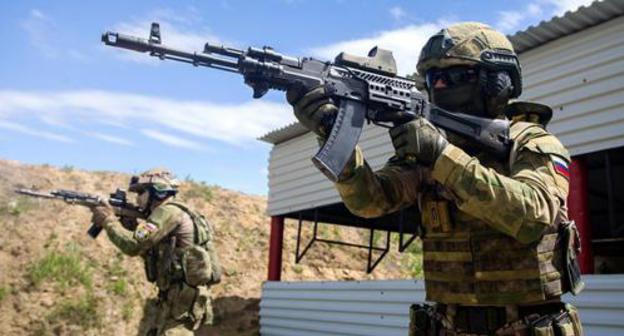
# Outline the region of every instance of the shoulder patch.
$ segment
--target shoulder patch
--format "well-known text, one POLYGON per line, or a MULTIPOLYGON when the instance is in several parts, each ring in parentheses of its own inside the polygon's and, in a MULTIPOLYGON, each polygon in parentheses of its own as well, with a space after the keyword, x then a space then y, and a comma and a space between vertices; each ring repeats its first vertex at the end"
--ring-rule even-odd
POLYGON ((570 176, 569 167, 567 162, 560 157, 556 155, 550 155, 552 160, 555 171, 557 173, 562 176, 567 180, 569 180, 570 176))
POLYGON ((146 240, 151 236, 156 233, 159 229, 157 226, 151 223, 147 222, 148 223, 140 223, 135 230, 134 235, 134 237, 137 241, 142 242, 146 240))

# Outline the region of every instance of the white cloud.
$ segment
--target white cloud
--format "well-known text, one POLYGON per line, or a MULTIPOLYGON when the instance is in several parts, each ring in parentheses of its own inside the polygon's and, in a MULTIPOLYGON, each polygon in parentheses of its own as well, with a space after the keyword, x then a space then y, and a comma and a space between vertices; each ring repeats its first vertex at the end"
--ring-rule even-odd
POLYGON ((28 36, 30 44, 37 49, 39 53, 45 57, 53 59, 65 57, 84 62, 88 61, 88 57, 81 52, 75 49, 67 49, 62 46, 62 34, 58 33, 57 25, 53 18, 44 13, 38 9, 32 9, 27 17, 20 21, 21 28, 25 31, 28 36))
POLYGON ((579 6, 586 6, 592 3, 595 0, 545 0, 545 1, 555 7, 552 11, 553 15, 562 15, 568 11, 572 11, 576 10, 579 6))
MULTIPOLYGON (((128 35, 137 36, 146 39, 149 37, 150 29, 152 22, 158 22, 160 26, 161 39, 164 45, 189 51, 202 51, 206 42, 217 44, 237 45, 230 41, 225 41, 216 35, 207 27, 201 27, 201 18, 195 10, 188 11, 182 14, 177 13, 169 10, 156 10, 142 18, 127 22, 122 22, 114 25, 112 31, 128 35)), ((158 64, 159 59, 153 58, 128 50, 118 50, 114 50, 116 56, 124 59, 140 63, 151 64, 158 64)))
POLYGON ((394 18, 395 21, 399 21, 405 17, 406 17, 407 14, 404 9, 398 6, 396 6, 391 8, 390 7, 389 13, 390 11, 390 15, 394 18))
POLYGON ((499 13, 499 21, 497 25, 497 29, 505 32, 510 31, 514 29, 519 26, 520 22, 525 18, 525 12, 513 11, 503 11, 499 13))
POLYGON ((199 143, 189 140, 185 139, 169 134, 164 133, 160 131, 152 129, 142 129, 141 132, 145 135, 156 140, 171 146, 185 148, 189 149, 198 150, 202 149, 202 147, 199 143))
POLYGON ((25 134, 42 138, 59 142, 70 143, 74 141, 66 136, 54 133, 39 130, 12 122, 8 121, 0 120, 0 128, 25 134))
POLYGON ((21 28, 28 34, 30 44, 39 50, 39 52, 46 57, 51 58, 55 58, 59 56, 59 50, 50 42, 55 26, 52 20, 39 10, 37 9, 32 9, 29 14, 21 23, 21 28))
POLYGON ((91 136, 104 141, 115 144, 126 146, 130 146, 134 145, 130 141, 120 137, 102 133, 96 132, 86 132, 86 135, 91 136))
POLYGON ((411 74, 415 72, 415 68, 421 48, 425 44, 429 37, 441 29, 447 23, 441 22, 418 25, 410 25, 398 29, 378 32, 369 37, 339 42, 329 45, 312 49, 311 52, 317 57, 325 59, 332 59, 341 52, 345 52, 362 56, 367 54, 370 49, 376 45, 382 48, 391 50, 397 63, 398 73, 401 75, 411 74))
POLYGON ((255 100, 239 104, 217 104, 206 101, 195 101, 168 99, 158 97, 107 91, 87 90, 56 92, 38 92, 7 90, 0 90, 0 120, 28 116, 44 120, 54 120, 62 124, 70 126, 77 121, 84 123, 96 123, 136 128, 136 124, 146 128, 169 129, 192 136, 212 139, 238 145, 249 143, 269 131, 294 121, 291 107, 286 104, 255 100))
POLYGON ((544 15, 549 16, 543 18, 546 20, 550 19, 550 16, 559 16, 564 14, 568 11, 575 11, 579 6, 588 5, 594 0, 534 0, 526 4, 521 10, 507 11, 502 11, 498 12, 498 19, 495 25, 497 29, 507 33, 513 33, 519 29, 522 29, 528 20, 536 21, 535 16, 540 17, 544 15))

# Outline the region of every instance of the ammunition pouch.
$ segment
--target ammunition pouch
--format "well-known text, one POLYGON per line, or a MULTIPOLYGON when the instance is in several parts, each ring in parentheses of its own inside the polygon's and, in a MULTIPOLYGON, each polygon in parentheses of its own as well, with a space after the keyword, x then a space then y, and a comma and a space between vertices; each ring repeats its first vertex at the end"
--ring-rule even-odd
POLYGON ((433 306, 425 304, 415 304, 410 307, 410 313, 409 336, 458 336, 462 335, 533 336, 582 336, 583 332, 578 313, 574 307, 560 302, 553 302, 540 305, 512 308, 521 318, 507 323, 507 307, 489 306, 448 306, 444 304, 437 304, 433 306))
MULTIPOLYGON (((578 314, 575 308, 569 305, 560 304, 562 308, 558 311, 553 313, 543 314, 535 314, 527 316, 524 319, 527 329, 527 335, 534 336, 582 336, 583 332, 578 314)), ((501 333, 501 335, 506 335, 509 333, 501 333)))
POLYGON ((146 278, 149 282, 154 283, 158 278, 158 254, 155 248, 150 248, 145 255, 144 266, 146 278))
POLYGON ((182 256, 181 262, 184 273, 185 282, 191 286, 195 286, 218 283, 221 279, 215 279, 213 275, 213 265, 211 257, 208 251, 202 246, 196 245, 192 245, 185 250, 182 256))
POLYGON ((562 281, 563 289, 569 291, 573 294, 576 295, 581 292, 585 285, 581 278, 581 274, 577 256, 580 252, 580 237, 574 221, 568 221, 560 224, 559 233, 559 246, 561 250, 563 264, 562 281))

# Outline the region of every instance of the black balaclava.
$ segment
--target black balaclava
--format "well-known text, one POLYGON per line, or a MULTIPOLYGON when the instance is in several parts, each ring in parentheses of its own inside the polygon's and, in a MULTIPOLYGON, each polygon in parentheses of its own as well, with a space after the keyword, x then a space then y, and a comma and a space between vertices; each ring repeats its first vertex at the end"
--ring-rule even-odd
MULTIPOLYGON (((475 77, 470 80, 460 81, 453 83, 447 83, 439 82, 434 80, 428 84, 428 90, 432 103, 446 110, 453 112, 458 112, 480 117, 493 119, 500 116, 508 102, 513 91, 512 79, 506 71, 489 70, 482 68, 476 69, 475 77)), ((447 136, 450 142, 460 147, 470 154, 474 155, 480 151, 478 147, 473 143, 466 140, 449 132, 447 136)))
POLYGON ((487 70, 482 68, 478 70, 478 77, 474 80, 461 83, 454 83, 447 85, 433 82, 428 89, 431 100, 435 105, 452 112, 459 112, 486 118, 495 118, 499 116, 508 102, 513 91, 513 86, 511 78, 506 71, 487 70))

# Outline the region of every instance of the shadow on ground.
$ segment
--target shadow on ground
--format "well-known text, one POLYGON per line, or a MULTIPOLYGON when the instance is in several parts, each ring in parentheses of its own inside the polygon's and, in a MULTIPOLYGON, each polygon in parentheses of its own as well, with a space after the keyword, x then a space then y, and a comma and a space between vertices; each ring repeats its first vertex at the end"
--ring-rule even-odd
POLYGON ((215 325, 212 327, 203 327, 195 333, 199 336, 232 336, 236 335, 247 336, 254 336, 259 335, 259 299, 242 298, 237 296, 232 296, 228 297, 218 297, 213 300, 213 307, 215 315, 215 325))

